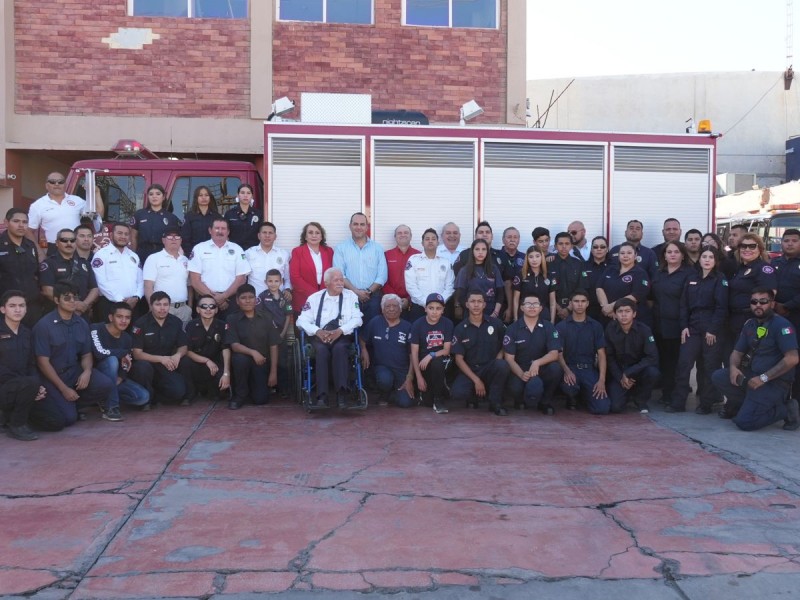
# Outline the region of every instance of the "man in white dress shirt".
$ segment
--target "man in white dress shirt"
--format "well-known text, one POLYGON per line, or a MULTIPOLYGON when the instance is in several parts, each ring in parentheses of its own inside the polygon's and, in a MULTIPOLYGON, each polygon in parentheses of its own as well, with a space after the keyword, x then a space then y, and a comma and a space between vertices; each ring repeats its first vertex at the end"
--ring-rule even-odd
POLYGON ((149 301, 150 297, 154 291, 164 291, 170 296, 170 304, 169 313, 175 315, 183 322, 184 326, 191 320, 192 312, 191 306, 192 296, 189 284, 188 259, 181 251, 182 238, 180 229, 176 227, 168 227, 162 234, 163 249, 147 257, 143 268, 144 290, 144 297, 149 301))
POLYGON ((266 221, 259 226, 258 237, 260 244, 246 250, 245 255, 251 268, 251 272, 248 277, 248 283, 255 288, 257 297, 266 290, 266 273, 272 269, 280 270, 283 281, 282 290, 287 301, 291 302, 291 285, 289 267, 290 256, 289 252, 275 245, 276 237, 276 226, 270 222, 266 221))
POLYGON ((460 229, 458 225, 452 222, 449 222, 442 227, 442 243, 437 247, 437 256, 447 259, 451 267, 460 254, 466 247, 460 244, 461 236, 460 229))
POLYGON ((308 335, 315 350, 316 382, 317 395, 315 401, 316 406, 326 406, 329 386, 328 369, 332 361, 334 389, 336 393, 338 406, 342 408, 346 407, 349 384, 349 346, 353 341, 353 331, 362 324, 362 315, 357 294, 344 288, 344 275, 340 269, 333 267, 324 272, 324 281, 327 289, 316 292, 309 297, 298 319, 297 325, 308 335))
POLYGON ((425 316, 425 307, 428 296, 435 293, 441 295, 445 302, 454 294, 454 274, 448 259, 437 255, 438 234, 431 228, 424 232, 422 238, 423 252, 410 257, 406 265, 405 276, 406 289, 411 299, 412 305, 410 319, 412 323, 417 319, 425 316))
POLYGON ((136 307, 143 294, 143 278, 138 255, 127 246, 130 240, 130 226, 124 223, 116 223, 112 226, 111 243, 96 252, 91 263, 101 297, 98 303, 97 315, 108 315, 111 304, 118 302, 126 302, 136 314, 136 307))

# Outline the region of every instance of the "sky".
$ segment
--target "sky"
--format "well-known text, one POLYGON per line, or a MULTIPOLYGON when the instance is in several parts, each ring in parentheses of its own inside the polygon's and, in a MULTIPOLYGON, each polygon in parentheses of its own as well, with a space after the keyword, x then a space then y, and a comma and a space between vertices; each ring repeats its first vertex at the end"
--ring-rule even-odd
MULTIPOLYGON (((787 66, 787 0, 673 0, 657 2, 652 0, 512 0, 528 2, 527 12, 528 26, 527 79, 541 79, 563 77, 718 71, 783 71, 787 66)), ((794 29, 792 54, 800 58, 800 2, 792 0, 794 29)), ((792 60, 794 65, 800 70, 800 60, 792 60)))

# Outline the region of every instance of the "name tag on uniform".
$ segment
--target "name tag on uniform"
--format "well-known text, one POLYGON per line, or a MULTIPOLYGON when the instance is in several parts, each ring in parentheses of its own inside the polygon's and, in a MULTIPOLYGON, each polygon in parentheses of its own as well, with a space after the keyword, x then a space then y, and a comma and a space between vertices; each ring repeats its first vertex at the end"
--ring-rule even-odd
POLYGON ((690 285, 697 285, 698 282, 694 281, 690 281, 689 284, 690 285))

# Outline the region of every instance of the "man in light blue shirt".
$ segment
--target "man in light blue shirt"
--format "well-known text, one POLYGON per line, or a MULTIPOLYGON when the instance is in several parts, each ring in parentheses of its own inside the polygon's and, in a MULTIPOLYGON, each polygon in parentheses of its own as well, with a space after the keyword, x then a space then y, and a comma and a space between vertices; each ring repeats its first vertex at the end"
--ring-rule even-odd
POLYGON ((345 288, 354 292, 359 297, 360 309, 364 316, 364 323, 368 322, 374 316, 380 313, 381 288, 387 280, 388 274, 384 251, 380 245, 368 238, 367 234, 368 226, 367 217, 363 213, 357 212, 352 215, 349 226, 352 238, 337 245, 334 252, 333 266, 341 270, 345 277, 345 288))

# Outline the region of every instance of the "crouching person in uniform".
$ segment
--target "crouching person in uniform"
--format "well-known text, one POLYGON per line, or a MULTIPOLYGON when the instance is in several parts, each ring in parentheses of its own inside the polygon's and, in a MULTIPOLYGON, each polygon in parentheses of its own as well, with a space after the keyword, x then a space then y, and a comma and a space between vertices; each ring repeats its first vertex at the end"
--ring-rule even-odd
POLYGON ((76 304, 79 300, 77 287, 73 283, 62 282, 54 284, 53 295, 56 309, 44 316, 33 328, 34 349, 38 368, 43 380, 47 395, 40 401, 35 403, 31 413, 31 418, 36 427, 46 430, 58 431, 79 421, 78 400, 102 406, 110 393, 113 383, 109 378, 93 368, 93 361, 89 327, 86 321, 75 313, 76 304))
POLYGON ((380 396, 379 404, 386 405, 390 398, 398 407, 407 408, 412 407, 414 394, 413 377, 409 354, 411 322, 400 318, 403 311, 401 297, 392 293, 381 296, 381 314, 372 318, 365 328, 360 338, 362 366, 373 374, 380 396))
POLYGON ((653 388, 659 377, 658 364, 658 353, 652 332, 648 326, 636 320, 636 302, 625 296, 614 303, 615 320, 609 323, 605 331, 607 364, 610 375, 607 385, 607 391, 611 401, 610 413, 623 413, 628 400, 632 400, 641 413, 645 414, 649 412, 648 404, 653 388))
POLYGON ((273 323, 271 316, 262 310, 256 310, 257 299, 254 286, 246 283, 237 288, 235 295, 239 310, 228 317, 227 321, 228 327, 226 340, 231 350, 231 364, 233 379, 233 395, 229 403, 229 409, 236 410, 242 407, 247 398, 251 398, 254 405, 263 405, 269 401, 270 388, 277 386, 278 348, 281 341, 280 333, 273 323))
POLYGON ((610 410, 610 403, 605 386, 607 367, 604 332, 600 323, 587 315, 589 300, 588 292, 577 290, 572 295, 570 301, 570 315, 556 325, 563 347, 559 360, 564 374, 561 389, 568 396, 567 409, 574 410, 577 406, 578 397, 587 405, 590 414, 608 414, 610 410), (598 363, 595 367, 595 357, 598 363))
POLYGON ((508 379, 508 390, 516 405, 523 404, 527 408, 538 408, 544 415, 552 415, 556 412, 553 403, 553 395, 559 384, 562 372, 558 362, 561 345, 558 332, 552 323, 541 318, 542 305, 537 295, 529 294, 521 299, 522 316, 509 326, 503 341, 503 348, 511 373, 508 379))
POLYGON ((120 409, 120 403, 142 407, 149 403, 150 394, 143 386, 131 380, 128 376, 132 363, 132 355, 133 339, 127 331, 132 318, 132 309, 126 302, 119 302, 111 305, 106 323, 96 323, 91 326, 90 334, 92 343, 92 350, 97 370, 104 374, 114 383, 104 406, 103 418, 110 421, 123 421, 120 409))
POLYGON ((153 404, 164 401, 189 405, 189 400, 186 380, 184 376, 188 365, 187 350, 187 340, 182 321, 177 316, 170 314, 171 298, 165 291, 155 291, 150 297, 151 311, 137 320, 133 332, 134 339, 133 348, 134 363, 131 372, 131 377, 147 389, 153 404))
POLYGON ((411 359, 418 388, 421 393, 423 401, 428 405, 432 404, 434 412, 438 414, 445 414, 449 412, 445 398, 447 391, 446 376, 451 360, 450 356, 454 327, 452 321, 444 316, 446 301, 442 294, 432 293, 426 297, 425 315, 413 323, 411 331, 411 359))
POLYGON ((456 377, 451 388, 451 398, 455 401, 470 403, 477 407, 476 398, 489 400, 489 410, 499 417, 509 414, 503 405, 503 394, 510 370, 508 364, 503 358, 503 350, 502 345, 505 327, 499 319, 484 315, 486 301, 481 291, 470 291, 466 298, 468 317, 456 326, 451 349, 460 372, 456 377))
POLYGON ((190 402, 194 401, 199 393, 212 397, 212 390, 217 390, 220 398, 224 392, 231 390, 231 353, 226 338, 228 327, 226 323, 216 318, 218 307, 212 295, 204 294, 199 297, 196 306, 199 317, 190 321, 186 328, 188 343, 187 355, 190 360, 186 379, 189 390, 187 395, 190 402))
POLYGON ((728 399, 721 416, 731 418, 740 429, 750 431, 765 427, 784 418, 784 429, 795 430, 800 426, 797 399, 789 398, 794 375, 794 370, 798 362, 798 346, 794 326, 786 319, 774 313, 775 300, 773 289, 757 288, 751 293, 750 307, 754 317, 745 323, 730 358, 730 368, 716 370, 712 376, 712 382, 728 399))
POLYGON ((344 288, 344 275, 340 269, 333 267, 325 271, 323 279, 326 288, 311 295, 303 307, 296 324, 310 337, 315 353, 316 389, 316 406, 328 406, 329 368, 332 364, 334 387, 339 408, 346 408, 349 389, 349 363, 348 359, 349 345, 353 340, 353 331, 362 324, 362 316, 357 295, 353 292, 344 288))
POLYGON ((30 412, 35 402, 41 400, 45 394, 45 389, 41 386, 35 367, 31 331, 22 322, 26 315, 26 301, 22 291, 16 290, 9 290, 0 297, 0 311, 4 317, 0 321, 0 405, 3 423, 7 428, 6 432, 9 437, 23 441, 30 441, 38 439, 38 435, 29 428, 28 421, 30 412))

